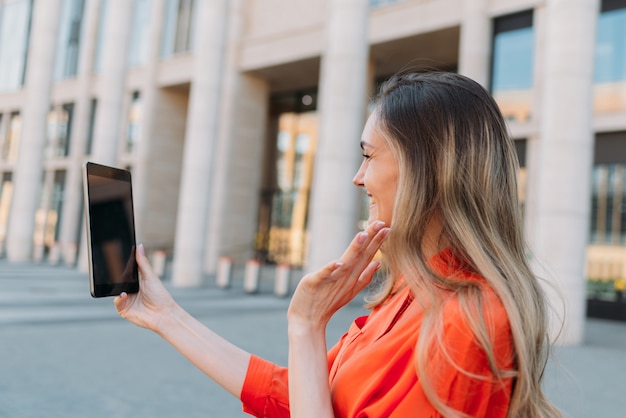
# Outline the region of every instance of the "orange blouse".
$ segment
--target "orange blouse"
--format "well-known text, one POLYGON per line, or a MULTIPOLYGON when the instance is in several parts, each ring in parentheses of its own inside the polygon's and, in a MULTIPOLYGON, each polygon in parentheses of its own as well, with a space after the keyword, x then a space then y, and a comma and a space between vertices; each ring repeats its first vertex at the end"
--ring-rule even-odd
MULTIPOLYGON (((408 285, 366 316, 357 318, 348 331, 328 353, 329 381, 335 417, 437 417, 441 416, 427 399, 416 373, 415 351, 423 314, 420 304, 414 303, 408 285)), ((458 300, 453 294, 444 301, 444 321, 443 344, 448 350, 436 350, 427 364, 427 372, 438 395, 447 405, 474 417, 506 417, 513 383, 510 378, 499 381, 493 378, 485 354, 476 342, 468 326, 461 318, 458 300), (469 377, 467 373, 486 377, 480 379, 469 377)), ((259 417, 289 417, 287 370, 252 355, 241 394, 244 411, 259 417)), ((457 262, 448 250, 430 259, 431 266, 439 274, 480 281, 483 289, 483 314, 492 339, 498 366, 508 370, 513 368, 513 345, 508 319, 502 303, 482 278, 460 270, 457 262)))

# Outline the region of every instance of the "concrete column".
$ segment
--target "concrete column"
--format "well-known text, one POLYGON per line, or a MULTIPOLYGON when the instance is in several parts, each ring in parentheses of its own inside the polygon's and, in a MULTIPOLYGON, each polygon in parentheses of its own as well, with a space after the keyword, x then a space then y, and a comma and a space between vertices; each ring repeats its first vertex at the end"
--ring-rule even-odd
POLYGON ((252 256, 254 234, 257 224, 259 193, 261 182, 262 158, 265 138, 269 97, 269 88, 266 82, 253 76, 241 74, 238 70, 239 46, 246 11, 242 0, 235 0, 230 2, 228 35, 221 106, 222 110, 215 152, 215 166, 211 196, 207 218, 206 248, 204 260, 204 272, 211 274, 216 272, 219 257, 224 256, 232 258, 235 263, 241 264, 252 256))
POLYGON ((183 168, 177 218, 172 282, 177 286, 196 286, 202 284, 202 272, 205 236, 207 225, 206 219, 209 202, 211 179, 214 162, 214 147, 220 119, 221 88, 226 31, 226 17, 228 1, 224 0, 208 0, 196 3, 199 7, 198 16, 193 75, 183 157, 183 168))
POLYGON ((7 245, 7 254, 10 261, 24 261, 29 259, 32 252, 35 214, 39 201, 41 189, 41 180, 46 134, 46 123, 49 110, 57 34, 61 4, 60 0, 34 2, 25 84, 26 96, 24 103, 22 133, 16 167, 14 173, 14 191, 12 199, 10 227, 8 228, 7 245))
POLYGON ((162 37, 162 28, 165 15, 165 0, 153 0, 151 6, 150 33, 149 37, 150 41, 146 76, 142 90, 142 123, 141 136, 136 150, 137 158, 133 173, 133 194, 136 217, 136 234, 139 241, 144 240, 145 221, 147 217, 140 215, 149 209, 147 202, 148 170, 150 156, 151 140, 154 134, 154 123, 156 102, 158 97, 157 74, 159 66, 160 48, 162 37))
POLYGON ((78 77, 78 91, 76 96, 74 118, 71 136, 70 153, 70 162, 67 173, 59 239, 61 248, 61 256, 64 263, 69 266, 73 266, 76 262, 79 246, 84 237, 79 236, 79 232, 84 224, 83 203, 81 164, 85 154, 90 120, 91 100, 91 82, 94 56, 96 47, 98 20, 100 5, 100 0, 86 0, 85 5, 83 19, 84 30, 79 53, 78 77))
MULTIPOLYGON (((566 315, 564 328, 559 340, 562 344, 578 344, 582 342, 585 311, 585 257, 588 238, 592 165, 593 159, 592 96, 595 30, 600 0, 548 0, 545 6, 545 51, 542 83, 540 137, 536 145, 534 167, 538 181, 533 184, 534 204, 532 208, 534 224, 529 232, 529 239, 534 263, 537 273, 555 284, 557 289, 546 287, 549 297, 558 314, 562 316, 564 301, 566 315)), ((559 324, 554 321, 553 335, 558 329, 559 324)))
POLYGON ((115 165, 117 160, 125 91, 125 80, 127 68, 127 61, 131 19, 133 2, 126 0, 108 0, 107 5, 106 20, 104 24, 102 62, 99 86, 101 94, 99 98, 94 135, 93 150, 91 160, 97 163, 109 165, 115 165))
POLYGON ((319 103, 320 122, 319 139, 315 163, 311 202, 309 210, 310 220, 309 226, 310 238, 307 270, 314 270, 341 256, 357 230, 357 215, 358 189, 351 183, 360 159, 359 142, 364 122, 365 108, 365 94, 367 90, 368 48, 367 36, 369 11, 368 2, 360 0, 330 0, 326 47, 321 64, 319 103))
POLYGON ((464 11, 461 26, 460 44, 459 53, 459 73, 469 77, 476 81, 485 87, 488 87, 491 46, 492 27, 492 23, 487 11, 487 0, 464 0, 464 11))

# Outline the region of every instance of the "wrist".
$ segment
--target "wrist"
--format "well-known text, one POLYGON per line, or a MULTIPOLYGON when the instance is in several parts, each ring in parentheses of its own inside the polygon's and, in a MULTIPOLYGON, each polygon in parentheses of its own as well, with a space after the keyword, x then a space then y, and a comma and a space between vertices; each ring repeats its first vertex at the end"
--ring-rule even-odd
POLYGON ((288 337, 309 337, 319 335, 325 336, 326 322, 322 321, 315 321, 308 319, 295 316, 288 316, 288 337))
POLYGON ((163 336, 169 332, 167 331, 175 327, 179 326, 180 322, 183 321, 184 317, 187 313, 178 305, 175 302, 170 305, 166 306, 162 308, 157 317, 152 328, 153 331, 162 336, 163 336))

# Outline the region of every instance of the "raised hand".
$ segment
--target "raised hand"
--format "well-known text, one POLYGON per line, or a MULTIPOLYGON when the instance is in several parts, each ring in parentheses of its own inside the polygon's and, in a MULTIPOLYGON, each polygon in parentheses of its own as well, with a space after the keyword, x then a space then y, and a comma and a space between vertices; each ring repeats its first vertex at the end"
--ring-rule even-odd
POLYGON ((366 231, 357 234, 339 261, 331 262, 318 271, 304 276, 295 291, 289 307, 288 316, 291 324, 295 322, 316 327, 325 327, 334 313, 349 302, 366 286, 370 283, 374 274, 380 267, 380 261, 371 261, 389 233, 383 222, 378 221, 371 224, 366 231))

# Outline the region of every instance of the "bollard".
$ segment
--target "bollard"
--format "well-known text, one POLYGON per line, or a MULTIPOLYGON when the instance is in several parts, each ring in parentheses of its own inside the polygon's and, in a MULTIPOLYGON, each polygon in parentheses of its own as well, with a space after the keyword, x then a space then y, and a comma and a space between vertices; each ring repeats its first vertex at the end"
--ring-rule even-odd
POLYGON ((37 244, 34 246, 33 253, 33 260, 35 263, 39 263, 43 262, 44 257, 45 253, 45 248, 43 244, 37 244))
POLYGON ((250 259, 246 264, 244 282, 244 290, 248 293, 256 293, 258 290, 260 271, 260 261, 256 259, 250 259))
POLYGON ((158 277, 162 277, 165 271, 166 257, 166 252, 163 250, 155 250, 152 255, 152 267, 153 271, 158 277))
POLYGON ((218 263, 218 267, 216 279, 216 283, 217 287, 222 289, 229 288, 231 283, 232 271, 232 267, 233 263, 232 258, 225 256, 219 258, 218 263))
POLYGON ((66 266, 74 266, 76 265, 77 253, 77 244, 73 242, 69 243, 68 243, 65 249, 64 254, 64 261, 66 266))
POLYGON ((50 265, 55 265, 59 264, 61 256, 61 250, 59 242, 55 242, 50 248, 47 260, 50 265))
POLYGON ((276 296, 283 297, 287 296, 290 290, 290 265, 287 263, 279 263, 276 269, 276 274, 274 292, 276 296))

